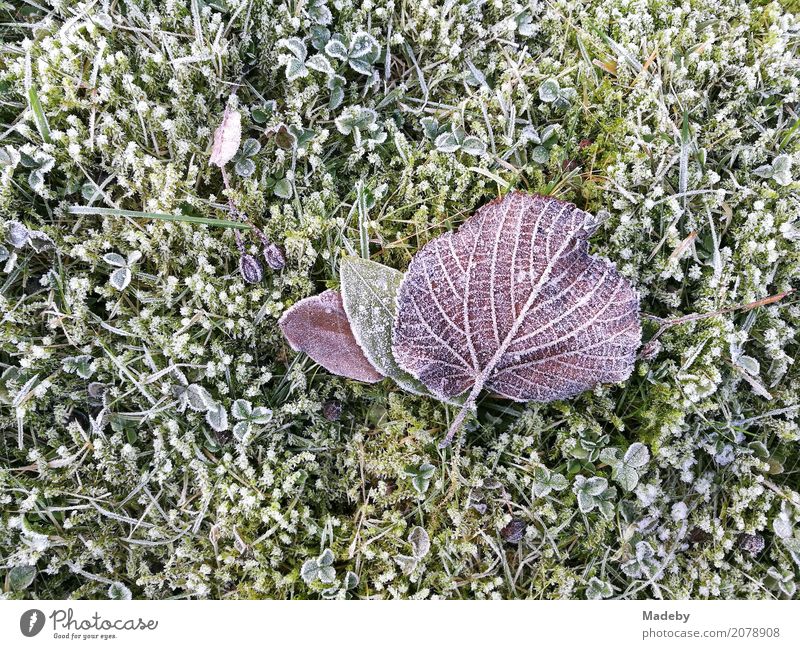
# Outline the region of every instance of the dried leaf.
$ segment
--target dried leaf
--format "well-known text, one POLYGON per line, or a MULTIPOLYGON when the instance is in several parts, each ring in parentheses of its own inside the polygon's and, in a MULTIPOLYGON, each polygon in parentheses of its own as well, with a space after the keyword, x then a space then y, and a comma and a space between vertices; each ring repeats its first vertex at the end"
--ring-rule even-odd
POLYGON ((631 284, 608 262, 589 255, 587 239, 596 225, 595 218, 573 205, 553 198, 514 192, 483 207, 457 230, 438 237, 415 255, 400 288, 393 332, 393 353, 398 364, 443 400, 469 391, 465 405, 451 427, 444 444, 448 443, 483 389, 516 401, 552 401, 574 396, 602 382, 619 382, 630 376, 641 337, 638 296, 631 284))
POLYGON ((241 141, 241 117, 240 113, 227 107, 224 114, 222 122, 219 127, 215 130, 210 163, 217 166, 222 167, 233 159, 237 152, 241 141))
POLYGON ((282 332, 293 349, 304 352, 315 361, 326 369, 335 374, 366 382, 373 383, 381 380, 383 376, 367 359, 355 339, 343 305, 341 296, 338 291, 328 290, 320 294, 304 299, 294 305, 284 313, 279 322, 282 332))

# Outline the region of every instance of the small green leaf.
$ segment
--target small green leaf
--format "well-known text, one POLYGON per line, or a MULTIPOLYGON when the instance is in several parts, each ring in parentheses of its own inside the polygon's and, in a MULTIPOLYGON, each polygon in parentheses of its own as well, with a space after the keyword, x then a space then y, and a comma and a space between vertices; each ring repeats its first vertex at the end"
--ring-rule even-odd
POLYGON ((37 570, 35 565, 28 565, 24 566, 14 566, 9 572, 9 586, 12 591, 23 591, 29 587, 37 575, 37 570))
POLYGON ((122 583, 117 581, 112 583, 109 587, 108 592, 108 597, 113 600, 132 600, 132 594, 129 588, 122 583))
POLYGON ((273 190, 276 196, 287 200, 291 198, 293 193, 291 185, 286 178, 280 178, 275 184, 273 190))
POLYGON ((237 174, 241 177, 251 177, 256 170, 255 162, 251 159, 246 157, 238 160, 235 164, 235 170, 237 174))
POLYGON ((245 157, 251 157, 259 153, 261 149, 261 145, 257 139, 251 138, 247 138, 241 146, 240 151, 240 156, 245 157))
POLYGON ((357 257, 345 257, 340 262, 340 279, 343 304, 355 338, 370 363, 381 373, 393 379, 401 388, 416 394, 429 395, 424 385, 398 366, 392 353, 392 326, 395 318, 396 298, 403 276, 401 272, 370 260, 357 257))
POLYGON ((553 78, 551 78, 544 81, 540 86, 538 91, 541 101, 548 103, 552 103, 558 98, 559 94, 560 86, 557 80, 553 78))

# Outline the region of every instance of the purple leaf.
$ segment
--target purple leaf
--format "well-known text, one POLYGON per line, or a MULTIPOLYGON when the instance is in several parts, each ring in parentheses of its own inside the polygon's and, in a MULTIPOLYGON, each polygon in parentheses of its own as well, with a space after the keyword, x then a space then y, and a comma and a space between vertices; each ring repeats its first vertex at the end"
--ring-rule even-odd
POLYGON ((548 402, 574 396, 602 382, 620 382, 630 376, 641 337, 638 294, 629 281, 620 275, 611 263, 589 255, 587 240, 598 221, 572 204, 552 198, 515 192, 482 207, 455 232, 446 233, 430 242, 413 258, 398 295, 398 309, 393 328, 393 352, 398 364, 443 400, 468 392, 464 407, 454 421, 443 444, 448 444, 483 389, 516 401, 548 402))
POLYGON ((320 294, 304 299, 294 305, 284 313, 279 322, 282 332, 293 349, 304 352, 316 362, 332 373, 372 384, 384 378, 370 363, 357 343, 344 310, 340 293, 331 289, 320 294))

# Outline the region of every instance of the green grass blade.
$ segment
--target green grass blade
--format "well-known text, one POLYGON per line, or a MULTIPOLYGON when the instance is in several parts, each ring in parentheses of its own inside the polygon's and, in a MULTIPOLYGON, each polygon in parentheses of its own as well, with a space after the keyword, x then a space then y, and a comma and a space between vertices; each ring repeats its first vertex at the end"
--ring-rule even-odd
POLYGON ((44 142, 49 144, 52 141, 48 122, 35 87, 31 86, 28 90, 28 95, 29 105, 34 114, 38 130, 44 142))
POLYGON ((250 229, 250 225, 246 223, 228 220, 192 216, 180 214, 173 214, 144 212, 111 208, 92 207, 84 206, 72 206, 69 210, 70 214, 85 215, 114 216, 121 216, 135 218, 143 218, 191 223, 216 227, 228 228, 245 230, 250 229))

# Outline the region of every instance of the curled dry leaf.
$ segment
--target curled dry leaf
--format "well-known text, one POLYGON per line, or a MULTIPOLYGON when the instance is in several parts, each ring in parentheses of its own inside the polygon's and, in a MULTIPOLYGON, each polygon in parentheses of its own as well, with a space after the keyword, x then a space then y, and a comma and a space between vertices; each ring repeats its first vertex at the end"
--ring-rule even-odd
POLYGON ((294 350, 304 352, 316 362, 332 373, 356 380, 372 383, 379 381, 384 377, 370 363, 356 341, 343 306, 341 295, 336 291, 328 290, 318 295, 306 298, 295 304, 282 315, 279 324, 283 334, 294 350))
POLYGON ((455 232, 445 234, 428 243, 412 260, 399 291, 397 316, 394 322, 392 348, 396 363, 440 398, 449 399, 467 392, 466 403, 453 423, 442 445, 448 444, 483 389, 516 401, 553 401, 573 396, 603 382, 619 382, 630 376, 641 337, 638 294, 630 283, 608 262, 589 255, 587 240, 597 223, 592 216, 573 205, 556 199, 514 192, 481 208, 455 232))
POLYGON ((215 130, 210 163, 220 167, 222 167, 232 160, 239 148, 241 139, 241 116, 239 112, 227 106, 222 121, 219 127, 215 130))

